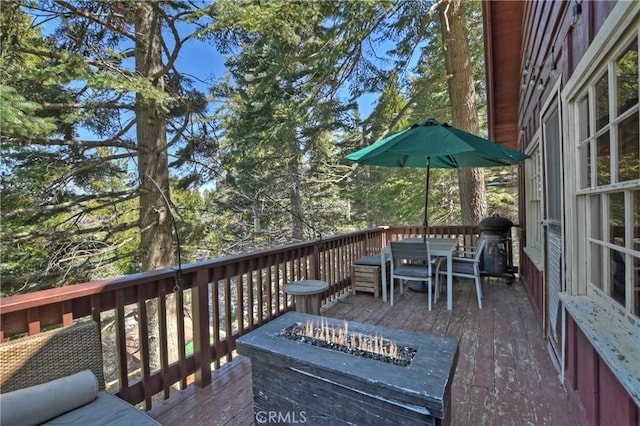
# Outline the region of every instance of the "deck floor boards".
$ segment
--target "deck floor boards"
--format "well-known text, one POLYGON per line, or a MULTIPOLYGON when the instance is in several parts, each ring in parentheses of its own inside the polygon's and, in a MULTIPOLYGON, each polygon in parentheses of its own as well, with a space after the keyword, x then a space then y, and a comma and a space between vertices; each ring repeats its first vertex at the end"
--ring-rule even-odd
MULTIPOLYGON (((458 338, 460 354, 452 386, 452 426, 489 425, 578 426, 568 395, 558 380, 558 374, 549 358, 539 319, 533 310, 522 283, 517 280, 511 287, 498 279, 485 279, 483 285, 483 310, 478 309, 474 286, 471 280, 457 281, 453 287, 453 311, 446 310, 446 294, 442 294, 432 311, 428 311, 427 295, 406 290, 402 296, 396 286, 394 307, 368 293, 360 293, 342 298, 323 308, 322 315, 341 319, 458 338)), ((239 357, 215 372, 213 385, 203 389, 185 390, 186 395, 166 401, 150 413, 164 425, 245 425, 254 424, 249 360, 239 357)))

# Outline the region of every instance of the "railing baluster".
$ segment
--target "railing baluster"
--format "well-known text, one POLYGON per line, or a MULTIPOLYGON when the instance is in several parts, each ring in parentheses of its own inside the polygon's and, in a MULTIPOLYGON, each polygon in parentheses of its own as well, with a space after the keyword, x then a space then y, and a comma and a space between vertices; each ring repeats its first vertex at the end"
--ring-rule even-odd
POLYGON ((276 253, 276 264, 274 269, 275 275, 274 282, 275 280, 275 287, 276 309, 276 314, 278 315, 282 313, 282 308, 286 303, 286 294, 280 291, 281 271, 283 260, 283 252, 276 253), (282 300, 284 295, 284 303, 282 300))
POLYGON ((187 387, 187 378, 188 374, 186 362, 186 353, 185 321, 184 296, 184 290, 180 290, 175 294, 176 304, 177 337, 178 351, 178 359, 180 384, 180 388, 183 389, 187 387))
POLYGON ((254 328, 255 314, 255 306, 256 306, 254 298, 255 297, 254 286, 254 271, 256 268, 256 259, 251 259, 248 266, 248 271, 246 272, 247 282, 247 292, 248 290, 247 299, 247 312, 249 316, 248 321, 248 327, 250 331, 254 328))
MULTIPOLYGON (((174 333, 169 333, 167 318, 167 296, 166 292, 167 284, 166 280, 161 280, 156 287, 156 297, 158 301, 159 331, 159 348, 163 389, 165 399, 169 398, 170 392, 170 388, 168 372, 169 357, 168 354, 168 341, 169 335, 174 333)), ((169 296, 171 302, 177 301, 174 293, 173 295, 169 296)), ((170 327, 175 327, 177 324, 171 324, 170 327)), ((173 312, 177 312, 174 304, 173 312)), ((173 307, 169 307, 170 311, 173 307)))
POLYGON ((272 271, 273 265, 273 255, 269 255, 269 265, 266 269, 267 285, 268 292, 267 293, 267 321, 271 320, 273 316, 273 275, 272 271))
POLYGON ((244 309, 245 305, 244 300, 244 273, 238 273, 237 278, 236 285, 237 299, 237 303, 235 304, 237 313, 238 335, 241 336, 244 332, 244 309))
POLYGON ((117 354, 118 352, 119 384, 120 392, 123 398, 127 399, 129 392, 128 373, 127 352, 125 328, 124 301, 124 290, 120 289, 115 291, 115 322, 116 338, 117 354))
POLYGON ((61 304, 61 310, 62 322, 63 326, 67 327, 73 324, 73 320, 72 301, 70 300, 66 301, 61 304))
POLYGON ((28 331, 29 335, 37 334, 41 332, 41 325, 39 312, 39 308, 31 308, 33 309, 28 309, 26 313, 27 317, 28 327, 28 331))
MULTIPOLYGON (((211 348, 209 328, 209 307, 208 303, 209 274, 207 269, 196 271, 192 284, 192 295, 194 334, 193 339, 194 354, 196 362, 195 375, 196 384, 201 387, 211 384, 211 348)), ((218 310, 215 308, 214 321, 217 316, 218 310)), ((218 335, 214 341, 218 342, 218 335)), ((214 328, 214 337, 215 333, 216 328, 214 328)))
POLYGON ((220 368, 220 360, 222 356, 221 352, 218 351, 218 348, 222 348, 220 334, 221 324, 220 317, 221 319, 219 287, 220 279, 215 274, 211 279, 210 283, 211 287, 211 297, 213 310, 212 321, 214 344, 216 354, 214 358, 214 366, 216 369, 220 368))
POLYGON ((256 287, 258 297, 257 301, 258 307, 257 305, 258 317, 258 324, 262 324, 264 320, 264 297, 263 274, 263 268, 259 267, 256 274, 257 282, 256 284, 257 288, 256 287))
MULTIPOLYGON (((137 289, 138 328, 139 344, 139 349, 142 374, 141 380, 143 384, 145 409, 150 409, 152 404, 149 382, 150 370, 150 348, 149 341, 150 339, 148 327, 149 323, 158 323, 157 317, 149 319, 147 309, 147 300, 145 300, 143 292, 144 286, 139 286, 137 289)), ((151 315, 157 314, 158 309, 151 309, 151 315)), ((159 301, 152 300, 148 303, 156 303, 159 301)), ((154 339, 153 344, 157 345, 158 342, 154 339)))
POLYGON ((232 335, 232 315, 231 292, 231 280, 227 275, 224 279, 224 306, 225 316, 224 320, 225 326, 225 339, 227 343, 227 350, 226 357, 227 361, 231 361, 232 355, 228 346, 232 335))
MULTIPOLYGON (((91 315, 92 319, 99 324, 102 325, 101 314, 103 312, 101 300, 100 296, 97 294, 95 294, 90 296, 91 315)), ((102 327, 99 327, 100 333, 102 327)))

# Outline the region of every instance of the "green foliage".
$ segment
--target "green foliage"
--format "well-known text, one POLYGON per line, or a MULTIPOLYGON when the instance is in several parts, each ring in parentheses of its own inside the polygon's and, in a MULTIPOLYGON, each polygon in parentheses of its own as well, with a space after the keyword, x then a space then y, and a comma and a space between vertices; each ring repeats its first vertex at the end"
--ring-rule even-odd
POLYGON ((514 223, 518 223, 518 199, 517 176, 517 166, 509 166, 505 167, 488 169, 485 175, 487 194, 488 215, 492 215, 496 214, 509 219, 514 223))
POLYGON ((0 118, 2 125, 2 132, 13 136, 14 138, 27 139, 31 137, 41 137, 46 136, 52 133, 57 129, 51 117, 40 117, 36 114, 41 111, 40 105, 34 102, 27 101, 24 97, 17 93, 14 88, 0 85, 0 118))
MULTIPOLYGON (((181 157, 174 164, 176 175, 196 156, 193 152, 208 143, 202 137, 204 126, 188 127, 184 123, 196 122, 196 114, 203 116, 208 104, 204 94, 192 88, 169 61, 174 55, 166 54, 164 75, 142 75, 133 61, 137 37, 143 36, 134 30, 139 4, 116 2, 30 2, 14 1, 0 6, 0 78, 0 137, 3 145, 2 172, 2 268, 3 293, 7 294, 57 286, 140 270, 141 261, 138 223, 140 211, 148 208, 136 200, 139 183, 136 160, 145 127, 136 127, 136 113, 146 108, 155 111, 157 120, 167 120, 167 138, 181 157), (190 154, 184 155, 188 146, 193 147, 190 154)), ((192 6, 175 2, 156 3, 162 10, 160 23, 167 31, 162 33, 168 37, 180 34, 170 29, 190 13, 192 6)), ((167 48, 180 48, 186 39, 165 40, 167 48)))
MULTIPOLYGON (((429 14, 432 3, 424 2, 417 7, 412 3, 400 3, 396 19, 381 31, 386 39, 397 41, 389 53, 397 65, 389 73, 387 83, 372 114, 366 121, 371 138, 361 145, 367 145, 387 135, 430 117, 446 122, 451 122, 451 115, 440 25, 436 15, 429 14), (411 55, 417 55, 414 68, 410 69, 411 55)), ((416 225, 422 223, 425 192, 425 170, 413 170, 359 170, 364 168, 358 168, 354 174, 351 190, 356 196, 356 206, 362 206, 367 217, 366 223, 370 226, 379 224, 398 223, 416 225), (381 198, 373 199, 379 193, 381 198)), ((429 192, 429 223, 433 225, 458 223, 461 219, 457 179, 454 171, 432 169, 429 192)), ((477 0, 464 3, 468 21, 470 47, 475 78, 478 83, 476 87, 481 123, 486 123, 486 113, 483 39, 482 34, 481 5, 477 0)), ((497 197, 491 202, 499 204, 497 197)))
MULTIPOLYGON (((166 120, 172 207, 180 241, 183 263, 316 237, 375 225, 423 223, 425 169, 354 167, 343 156, 427 117, 451 121, 438 19, 429 13, 433 2, 377 1, 296 2, 281 0, 265 2, 220 0, 206 5, 189 2, 156 2, 161 10, 166 63, 172 58, 171 49, 185 45, 197 36, 215 43, 226 59, 227 73, 204 94, 172 63, 158 75, 145 76, 135 70, 135 18, 138 2, 9 2, 0 7, 0 133, 2 145, 2 292, 8 294, 140 271, 143 258, 138 222, 142 208, 138 199, 140 147, 135 113, 141 107, 154 109, 159 120, 166 120), (375 96, 375 109, 363 120, 356 102, 361 95, 375 96)), ((456 223, 460 219, 456 174, 448 170, 431 170, 429 215, 431 225, 456 223)), ((478 97, 484 98, 480 1, 466 2, 478 97)), ((496 186, 489 189, 489 207, 515 221, 513 187, 496 186)))
POLYGON ((294 3, 282 1, 263 3, 215 2, 210 12, 216 17, 216 23, 211 29, 216 32, 219 46, 229 54, 227 64, 232 80, 218 91, 228 94, 228 104, 221 119, 226 129, 223 151, 222 164, 227 173, 224 184, 234 195, 227 201, 242 212, 244 219, 251 222, 253 215, 260 215, 264 229, 281 234, 289 221, 292 238, 313 237, 316 229, 324 234, 335 232, 347 217, 345 213, 347 203, 342 199, 336 176, 340 167, 339 154, 332 145, 332 136, 337 131, 346 129, 349 106, 336 95, 342 79, 349 77, 345 73, 354 60, 350 53, 361 44, 363 33, 370 31, 368 18, 385 13, 384 5, 371 3, 337 2, 294 3))

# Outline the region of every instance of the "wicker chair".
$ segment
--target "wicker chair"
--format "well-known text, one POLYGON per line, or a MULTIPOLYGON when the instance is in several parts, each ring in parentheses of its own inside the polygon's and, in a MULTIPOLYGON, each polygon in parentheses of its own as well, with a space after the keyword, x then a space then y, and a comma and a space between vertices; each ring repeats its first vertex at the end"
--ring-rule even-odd
POLYGON ((5 393, 44 383, 85 370, 91 370, 98 380, 100 391, 105 389, 100 339, 97 324, 91 321, 37 334, 7 342, 0 345, 0 392, 5 393))
MULTIPOLYGON (((94 400, 65 413, 57 413, 56 418, 46 418, 46 420, 68 424, 114 424, 159 425, 156 421, 129 403, 105 391, 101 343, 98 325, 95 321, 88 321, 13 340, 0 344, 0 403, 3 396, 14 397, 17 391, 25 392, 70 376, 90 370, 96 378, 98 391, 94 400)), ((37 396, 27 401, 20 424, 28 424, 37 423, 43 420, 43 412, 51 407, 39 407, 37 396)), ((65 392, 61 392, 56 395, 56 404, 64 406, 65 392)))

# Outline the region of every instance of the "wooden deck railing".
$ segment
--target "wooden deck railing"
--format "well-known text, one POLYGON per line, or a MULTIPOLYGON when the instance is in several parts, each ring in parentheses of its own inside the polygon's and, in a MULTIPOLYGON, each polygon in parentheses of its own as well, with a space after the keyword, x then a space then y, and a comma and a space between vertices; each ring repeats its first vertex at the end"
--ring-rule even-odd
MULTIPOLYGON (((282 291, 285 283, 302 279, 321 279, 331 284, 324 295, 324 304, 347 293, 350 285, 350 265, 359 257, 376 253, 391 240, 413 235, 422 235, 422 227, 384 227, 266 250, 231 256, 183 266, 180 270, 168 269, 42 291, 0 299, 0 341, 40 332, 52 327, 71 325, 76 320, 92 319, 99 323, 102 331, 103 347, 107 378, 111 377, 113 387, 122 398, 133 404, 143 403, 148 411, 156 400, 168 398, 175 386, 184 389, 193 379, 197 386, 207 386, 211 380, 211 371, 233 357, 236 338, 294 308, 292 298, 282 291), (155 352, 160 367, 153 370, 148 360, 155 352), (193 352, 187 350, 188 342, 192 342, 193 352)), ((451 226, 430 228, 430 236, 459 238, 465 245, 473 244, 477 238, 478 227, 451 226)))

